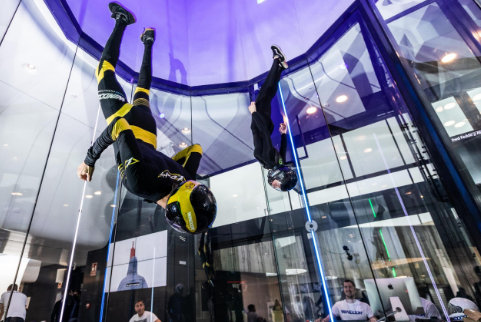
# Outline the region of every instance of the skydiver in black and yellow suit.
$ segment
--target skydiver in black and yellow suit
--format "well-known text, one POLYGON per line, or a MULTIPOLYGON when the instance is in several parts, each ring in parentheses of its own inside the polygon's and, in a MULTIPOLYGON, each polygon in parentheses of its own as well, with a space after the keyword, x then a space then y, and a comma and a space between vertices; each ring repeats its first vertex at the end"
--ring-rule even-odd
POLYGON ((95 163, 105 149, 110 145, 114 145, 115 156, 124 186, 135 195, 156 203, 166 209, 166 218, 173 228, 182 232, 195 233, 206 231, 215 219, 216 209, 216 201, 211 191, 206 186, 195 181, 197 171, 202 155, 202 147, 197 144, 188 147, 171 158, 156 150, 156 124, 149 107, 149 93, 152 77, 151 58, 152 48, 155 38, 155 30, 147 27, 140 37, 144 45, 144 54, 132 105, 127 101, 126 96, 115 75, 115 67, 119 57, 121 40, 126 26, 135 22, 133 14, 119 4, 112 1, 108 6, 115 21, 115 27, 104 48, 96 74, 100 104, 108 125, 88 151, 84 162, 78 167, 77 174, 81 180, 91 181, 95 163))

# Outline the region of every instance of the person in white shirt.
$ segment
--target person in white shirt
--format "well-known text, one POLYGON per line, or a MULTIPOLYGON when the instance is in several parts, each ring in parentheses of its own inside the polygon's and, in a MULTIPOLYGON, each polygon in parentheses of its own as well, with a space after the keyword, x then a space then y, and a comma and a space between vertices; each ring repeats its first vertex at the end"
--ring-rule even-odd
MULTIPOLYGON (((353 281, 346 279, 343 284, 343 288, 346 299, 342 300, 335 303, 332 308, 332 312, 335 318, 341 320, 368 320, 371 322, 375 322, 377 321, 370 307, 367 303, 362 302, 355 298, 356 289, 353 281)), ((330 318, 329 315, 323 319, 322 322, 328 322, 330 318)), ((320 322, 322 320, 317 318, 316 322, 320 322)))
POLYGON ((148 311, 145 311, 145 305, 143 300, 137 300, 135 304, 135 308, 136 314, 128 321, 131 322, 161 322, 161 321, 155 314, 148 311))
POLYGON ((0 297, 0 318, 2 318, 6 310, 5 322, 24 322, 26 317, 26 311, 27 297, 22 293, 17 291, 18 287, 16 284, 12 284, 7 288, 7 292, 4 292, 0 297))

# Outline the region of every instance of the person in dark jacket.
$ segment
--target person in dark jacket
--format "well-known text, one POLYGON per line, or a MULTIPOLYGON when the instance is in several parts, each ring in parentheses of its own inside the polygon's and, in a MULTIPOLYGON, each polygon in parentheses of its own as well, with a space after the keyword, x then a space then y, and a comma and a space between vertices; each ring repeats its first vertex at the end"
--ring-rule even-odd
POLYGON ((273 54, 273 63, 266 79, 260 90, 256 100, 249 105, 249 110, 252 116, 251 127, 254 143, 254 156, 268 172, 268 182, 275 190, 288 191, 295 187, 297 180, 297 176, 295 170, 285 164, 285 157, 287 141, 286 137, 287 127, 285 123, 281 123, 279 129, 281 136, 281 143, 279 151, 275 149, 272 143, 271 137, 274 127, 271 117, 271 102, 277 92, 277 87, 282 71, 288 67, 287 63, 283 54, 278 46, 271 46, 273 54))
POLYGON ((201 145, 195 144, 181 151, 171 158, 156 150, 156 124, 151 112, 149 102, 149 94, 152 76, 151 59, 152 48, 155 38, 155 29, 146 27, 140 38, 144 44, 144 53, 137 86, 133 99, 133 105, 127 102, 126 96, 115 75, 115 67, 119 57, 121 40, 126 26, 135 22, 134 15, 115 1, 108 6, 116 22, 114 29, 104 48, 96 74, 100 104, 108 125, 88 151, 84 162, 78 167, 77 174, 81 180, 91 181, 96 160, 109 145, 114 144, 115 156, 123 183, 130 192, 149 201, 154 202, 165 209, 167 221, 176 230, 193 234, 206 231, 215 219, 216 209, 216 201, 211 191, 204 185, 196 181, 196 174, 202 155, 201 145))

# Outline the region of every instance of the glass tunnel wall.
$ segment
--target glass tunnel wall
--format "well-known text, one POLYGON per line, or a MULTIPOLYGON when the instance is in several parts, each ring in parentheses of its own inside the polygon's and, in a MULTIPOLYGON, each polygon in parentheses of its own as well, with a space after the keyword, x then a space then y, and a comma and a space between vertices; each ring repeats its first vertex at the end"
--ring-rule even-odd
MULTIPOLYGON (((406 7, 387 1, 353 6, 306 54, 295 61, 279 82, 279 92, 273 102, 273 120, 276 126, 285 119, 289 122, 288 162, 297 163, 302 181, 288 193, 271 190, 266 181, 266 172, 252 157, 253 149, 248 106, 264 77, 246 87, 216 95, 152 89, 150 103, 157 126, 158 150, 170 156, 193 143, 201 144, 205 153, 198 174, 216 196, 219 211, 213 227, 205 237, 179 234, 168 227, 161 209, 127 192, 119 182, 113 151, 110 147, 96 164, 94 178, 88 185, 76 179, 75 170, 92 141, 106 126, 98 106, 95 70, 98 62, 75 44, 66 39, 42 1, 10 1, 0 15, 1 110, 0 208, 1 294, 14 282, 28 298, 27 321, 42 321, 62 314, 66 321, 77 316, 79 321, 118 321, 132 318, 136 301, 142 299, 146 308, 164 321, 245 321, 251 304, 266 321, 305 321, 327 316, 332 305, 345 298, 343 279, 352 279, 356 285, 356 298, 368 304, 378 318, 388 315, 400 320, 421 316, 425 299, 435 304, 437 319, 448 320, 448 302, 454 297, 465 297, 480 305, 480 255, 464 225, 470 214, 462 212, 447 192, 432 155, 434 147, 427 147, 413 116, 409 97, 400 89, 406 81, 387 67, 394 58, 386 56, 363 11, 370 10, 385 29, 389 41, 401 54, 403 69, 413 76, 426 109, 441 135, 447 135, 460 159, 454 160, 470 192, 476 197, 477 177, 475 139, 477 117, 475 76, 479 73, 478 44, 467 34, 479 26, 481 11, 475 2, 459 0, 453 8, 464 18, 462 26, 456 25, 444 1, 414 1, 406 7), (455 52, 462 58, 455 64, 441 62, 444 54, 455 52), (407 27, 415 22, 422 26, 416 30, 407 27), (310 215, 314 230, 306 229, 310 215), (400 304, 406 312, 392 312, 400 304)), ((118 78, 129 99, 136 84, 118 78)), ((275 128, 272 141, 278 143, 281 137, 275 128)))

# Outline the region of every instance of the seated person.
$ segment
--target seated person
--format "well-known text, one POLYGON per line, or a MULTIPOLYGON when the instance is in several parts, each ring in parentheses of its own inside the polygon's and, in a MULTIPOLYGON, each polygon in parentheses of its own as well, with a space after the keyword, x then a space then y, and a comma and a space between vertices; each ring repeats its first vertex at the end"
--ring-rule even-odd
MULTIPOLYGON (((343 290, 346 298, 342 300, 335 303, 332 308, 332 312, 335 318, 339 320, 368 320, 371 322, 377 321, 373 313, 369 304, 362 302, 355 298, 356 290, 355 284, 352 280, 346 279, 343 283, 343 290)), ((328 322, 330 318, 329 314, 328 316, 323 319, 322 322, 328 322)), ((319 322, 322 320, 318 319, 314 322, 319 322)))
POLYGON ((411 321, 415 321, 417 319, 421 319, 440 320, 442 319, 441 315, 439 311, 433 302, 428 299, 429 297, 429 293, 427 289, 420 288, 418 290, 420 297, 421 302, 423 309, 424 312, 420 314, 414 315, 409 315, 410 322, 411 321))

